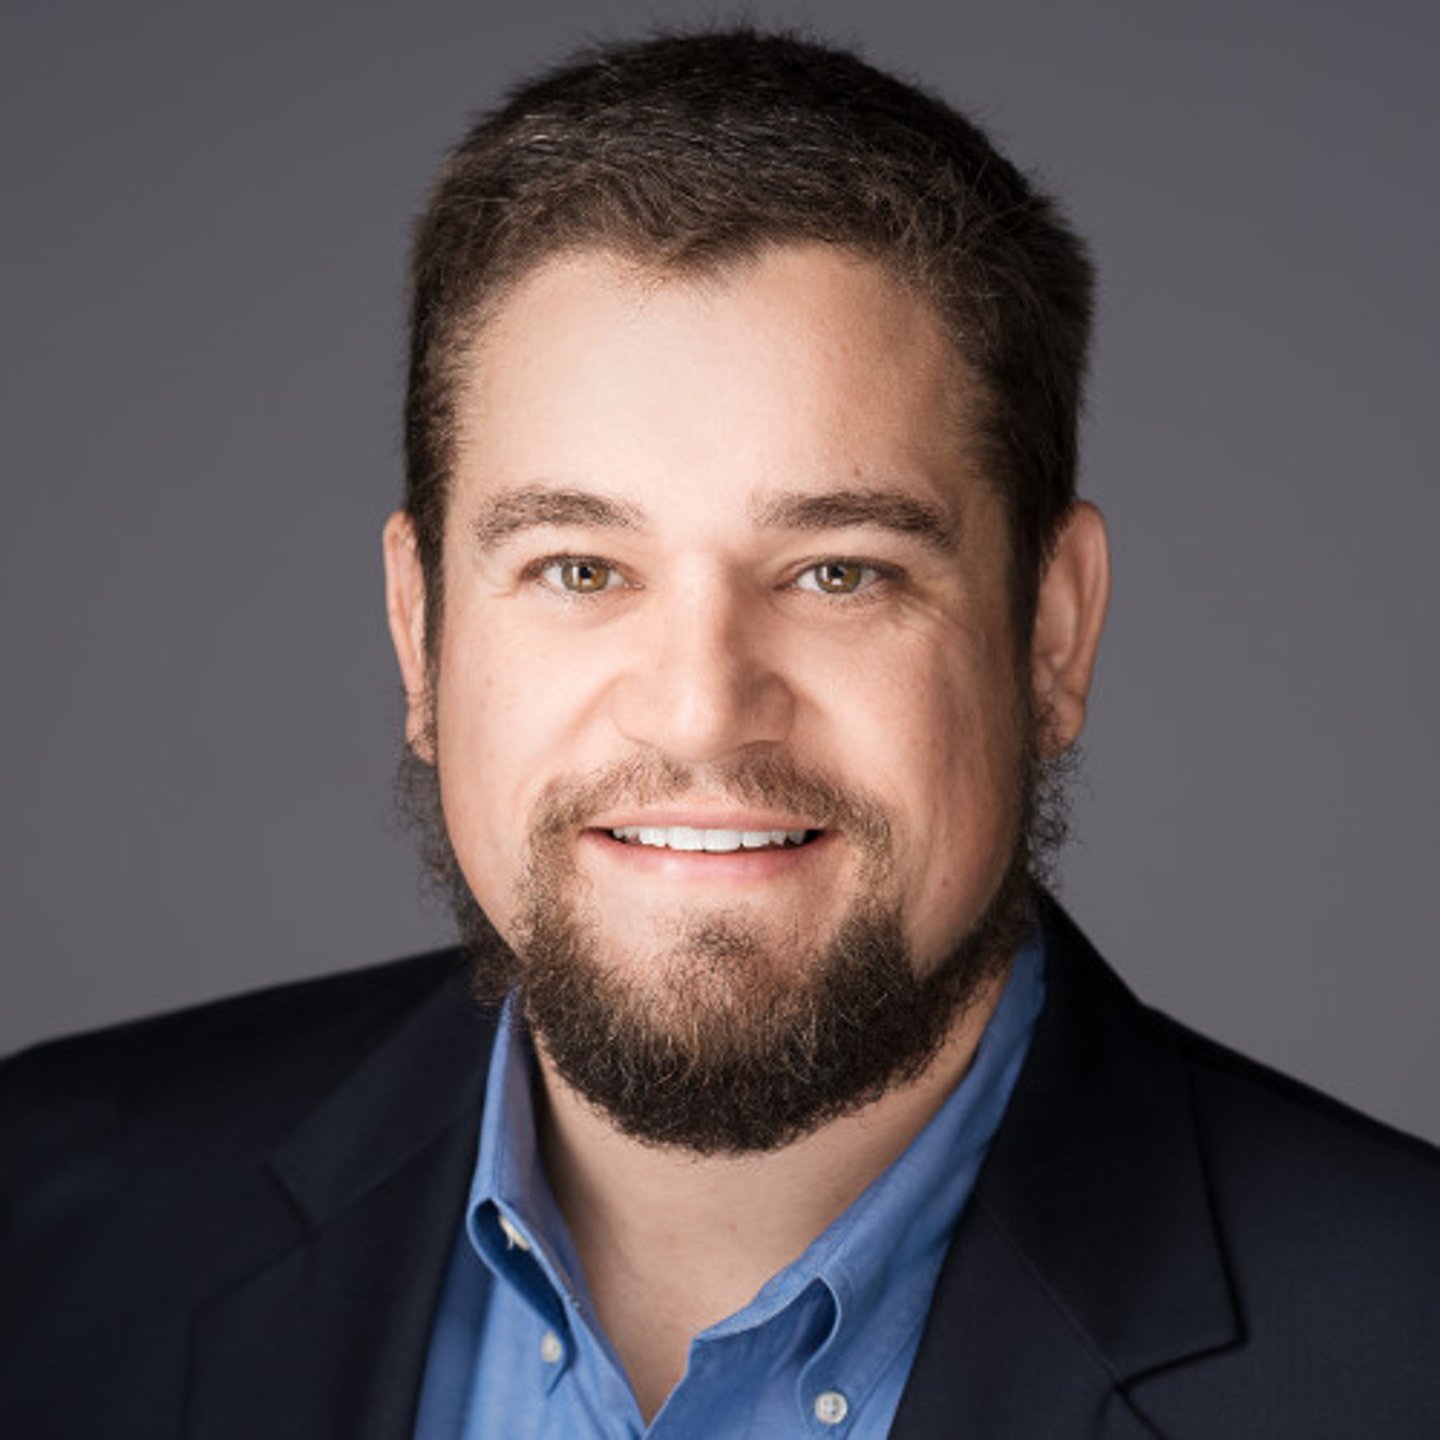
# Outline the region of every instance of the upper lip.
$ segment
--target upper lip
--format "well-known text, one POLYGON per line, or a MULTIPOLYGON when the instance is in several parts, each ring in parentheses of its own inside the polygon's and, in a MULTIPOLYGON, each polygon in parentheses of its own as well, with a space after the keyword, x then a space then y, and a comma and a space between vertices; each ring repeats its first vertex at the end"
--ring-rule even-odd
POLYGON ((630 826, 665 828, 683 827, 704 830, 721 830, 747 832, 810 830, 818 828, 810 820, 793 814, 732 809, 719 811, 698 808, 628 809, 615 808, 591 821, 589 828, 610 830, 630 826))

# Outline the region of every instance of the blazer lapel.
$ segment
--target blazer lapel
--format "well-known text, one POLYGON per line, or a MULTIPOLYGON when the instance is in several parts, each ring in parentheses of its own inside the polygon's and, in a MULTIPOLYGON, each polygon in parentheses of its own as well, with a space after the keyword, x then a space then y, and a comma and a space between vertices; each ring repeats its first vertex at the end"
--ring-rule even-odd
POLYGON ((270 1161, 270 1170, 295 1207, 295 1242, 238 1284, 209 1299, 195 1315, 186 1432, 195 1440, 283 1440, 341 1435, 359 1440, 398 1440, 411 1434, 434 1311, 458 1228, 476 1143, 479 1109, 494 1022, 469 1002, 457 984, 439 990, 294 1130, 270 1161))
POLYGON ((1048 999, 1022 1075, 941 1273, 927 1326, 892 1433, 896 1440, 929 1440, 964 1434, 1019 1440, 1129 1440, 1156 1434, 1125 1398, 1126 1386, 1139 1376, 1236 1342, 1240 1331, 1210 1208, 1183 1066, 1163 1022, 1144 1011, 1057 907, 1045 907, 1048 999))
POLYGON ((987 1213, 974 1210, 962 1226, 946 1262, 921 1345, 891 1431, 892 1440, 945 1440, 980 1436, 993 1440, 1153 1440, 1157 1434, 1128 1406, 1113 1377, 1021 1251, 987 1213))

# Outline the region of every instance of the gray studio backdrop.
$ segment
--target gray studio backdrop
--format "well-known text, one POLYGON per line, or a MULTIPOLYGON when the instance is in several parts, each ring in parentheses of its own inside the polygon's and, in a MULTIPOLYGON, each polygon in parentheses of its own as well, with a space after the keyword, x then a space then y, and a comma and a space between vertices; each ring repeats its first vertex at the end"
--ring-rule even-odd
MULTIPOLYGON (((398 495, 404 244, 427 175, 466 117, 520 72, 594 35, 717 13, 712 5, 423 3, 162 5, 9 3, 0 37, 0 145, 3 149, 3 669, 5 688, 0 1047, 424 947, 447 935, 444 913, 422 899, 410 843, 390 818, 399 700, 381 612, 378 528, 398 495)), ((1112 962, 1152 1002, 1397 1124, 1440 1139, 1436 921, 1437 497, 1440 206, 1432 148, 1440 127, 1440 9, 1427 4, 914 3, 752 6, 761 20, 809 21, 970 107, 1065 198, 1103 267, 1103 307, 1085 448, 1084 487, 1109 512, 1118 581, 1063 893, 1112 962)))

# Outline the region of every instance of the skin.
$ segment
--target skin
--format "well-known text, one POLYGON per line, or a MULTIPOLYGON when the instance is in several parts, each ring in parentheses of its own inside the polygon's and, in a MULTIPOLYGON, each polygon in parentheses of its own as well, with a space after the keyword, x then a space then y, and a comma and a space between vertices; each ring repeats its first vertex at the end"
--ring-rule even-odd
MULTIPOLYGON (((393 515, 384 532, 390 621, 407 693, 410 744, 439 749, 446 821, 464 874, 501 935, 512 936, 531 823, 548 787, 645 754, 686 767, 684 791, 659 803, 620 798, 568 837, 579 888, 610 964, 641 990, 663 973, 682 922, 707 913, 743 918, 779 974, 831 937, 862 873, 858 847, 838 829, 799 849, 716 855, 647 850, 614 841, 608 828, 624 824, 810 829, 816 817, 734 801, 718 776, 737 755, 774 752, 862 792, 881 807, 892 832, 886 897, 897 900, 917 968, 933 966, 977 920, 1000 880, 1016 832, 1013 799, 1022 746, 1017 696, 1027 683, 1051 717, 1050 743, 1063 749, 1079 736, 1109 587, 1104 525, 1091 506, 1075 506, 1044 577, 1029 666, 1021 675, 1009 626, 1006 519, 966 446, 965 408, 973 387, 931 312, 869 262, 831 248, 795 245, 703 281, 660 277, 600 253, 546 261, 506 301, 471 356, 444 553, 446 589, 431 695, 422 584, 409 520, 393 515)), ((998 992, 990 986, 919 1080, 785 1148, 757 1156, 704 1159, 636 1144, 565 1086, 541 1052, 543 1156, 600 1312, 648 1418, 680 1377, 692 1334, 737 1309, 899 1154, 965 1070, 998 992)))

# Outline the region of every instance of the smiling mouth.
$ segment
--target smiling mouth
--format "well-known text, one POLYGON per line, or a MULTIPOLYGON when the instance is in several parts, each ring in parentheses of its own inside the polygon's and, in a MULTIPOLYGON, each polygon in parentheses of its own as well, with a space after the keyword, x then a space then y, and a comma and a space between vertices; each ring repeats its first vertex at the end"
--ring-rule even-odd
POLYGON ((608 833, 615 839, 627 844, 687 852, 724 853, 798 847, 811 841, 824 832, 816 830, 742 830, 680 826, 662 827, 638 826, 612 827, 608 833))

